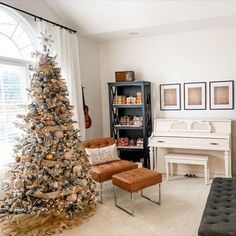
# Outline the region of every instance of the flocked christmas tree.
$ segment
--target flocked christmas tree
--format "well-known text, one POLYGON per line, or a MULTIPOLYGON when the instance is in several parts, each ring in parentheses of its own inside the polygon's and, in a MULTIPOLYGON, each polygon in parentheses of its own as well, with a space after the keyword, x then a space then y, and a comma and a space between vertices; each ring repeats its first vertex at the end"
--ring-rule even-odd
POLYGON ((19 140, 15 148, 15 162, 11 170, 11 178, 9 184, 5 186, 6 198, 1 202, 0 213, 2 221, 2 229, 9 234, 25 235, 30 232, 39 235, 58 232, 63 228, 68 228, 78 224, 93 213, 96 202, 95 184, 92 180, 90 174, 90 168, 82 143, 79 139, 78 134, 78 130, 74 128, 73 113, 68 97, 68 91, 65 81, 61 78, 60 69, 56 63, 56 57, 50 55, 50 50, 51 36, 42 34, 42 52, 37 52, 33 54, 36 58, 36 63, 32 70, 31 84, 29 90, 29 94, 31 101, 19 127, 25 132, 19 140))

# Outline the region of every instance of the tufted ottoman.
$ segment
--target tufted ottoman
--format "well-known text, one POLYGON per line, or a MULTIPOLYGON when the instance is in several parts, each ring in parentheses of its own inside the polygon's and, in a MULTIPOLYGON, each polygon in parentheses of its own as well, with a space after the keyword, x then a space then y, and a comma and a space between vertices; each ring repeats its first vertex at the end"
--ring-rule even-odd
POLYGON ((209 195, 206 204, 198 232, 202 236, 236 236, 236 179, 228 178, 214 178, 209 195))
POLYGON ((141 190, 141 196, 155 203, 160 205, 161 203, 161 187, 160 185, 162 181, 162 176, 161 174, 145 168, 136 168, 138 169, 134 169, 117 174, 112 176, 112 181, 114 188, 114 194, 115 206, 116 206, 121 209, 133 216, 134 216, 134 214, 133 193, 138 191, 141 190), (127 191, 130 192, 131 200, 131 212, 117 204, 117 187, 118 187, 127 191), (159 184, 159 201, 157 202, 152 200, 148 197, 143 194, 143 189, 157 184, 159 184))

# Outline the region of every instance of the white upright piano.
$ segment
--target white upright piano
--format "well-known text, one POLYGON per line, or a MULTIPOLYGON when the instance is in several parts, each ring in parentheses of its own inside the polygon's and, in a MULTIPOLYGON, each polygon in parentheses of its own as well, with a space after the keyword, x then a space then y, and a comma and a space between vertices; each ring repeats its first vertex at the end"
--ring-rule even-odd
POLYGON ((158 148, 188 149, 189 153, 192 149, 204 151, 204 150, 221 151, 224 158, 224 171, 226 177, 232 177, 231 168, 231 120, 227 120, 189 119, 154 119, 154 129, 149 139, 150 161, 151 169, 156 170, 158 165, 157 161, 158 153, 158 148))

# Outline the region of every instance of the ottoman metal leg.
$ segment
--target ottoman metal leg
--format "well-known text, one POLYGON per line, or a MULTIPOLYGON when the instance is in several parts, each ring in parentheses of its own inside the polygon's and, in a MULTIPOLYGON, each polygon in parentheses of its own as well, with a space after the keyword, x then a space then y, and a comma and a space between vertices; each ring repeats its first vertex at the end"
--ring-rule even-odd
POLYGON ((102 205, 103 203, 103 185, 104 184, 100 183, 100 201, 99 201, 102 205))
POLYGON ((152 199, 148 197, 143 194, 143 188, 141 191, 141 197, 142 197, 156 204, 161 205, 161 184, 158 184, 159 186, 158 190, 159 188, 159 197, 158 202, 153 200, 152 199))
POLYGON ((128 210, 124 208, 119 205, 118 206, 117 199, 117 188, 114 184, 113 189, 114 187, 114 196, 115 206, 124 211, 132 216, 135 216, 134 211, 135 211, 134 206, 134 197, 133 193, 130 193, 131 203, 131 211, 128 210))

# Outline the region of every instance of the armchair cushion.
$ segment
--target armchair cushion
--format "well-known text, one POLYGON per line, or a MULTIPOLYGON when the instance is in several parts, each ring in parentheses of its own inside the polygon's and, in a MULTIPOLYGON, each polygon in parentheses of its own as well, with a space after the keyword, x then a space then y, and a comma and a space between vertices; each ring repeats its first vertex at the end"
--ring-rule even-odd
POLYGON ((103 182, 112 178, 112 175, 117 174, 121 172, 133 169, 138 168, 138 165, 132 162, 125 160, 120 160, 118 161, 114 161, 107 163, 106 163, 99 165, 92 166, 92 177, 95 181, 99 182, 103 182))

